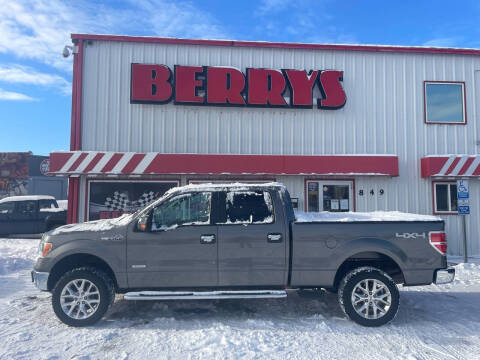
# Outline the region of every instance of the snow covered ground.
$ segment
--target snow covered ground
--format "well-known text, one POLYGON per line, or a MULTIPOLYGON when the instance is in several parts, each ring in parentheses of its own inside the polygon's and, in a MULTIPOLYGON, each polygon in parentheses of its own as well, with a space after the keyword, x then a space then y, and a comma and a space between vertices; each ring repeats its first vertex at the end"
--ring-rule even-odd
POLYGON ((401 307, 395 320, 389 325, 379 328, 363 328, 346 319, 339 308, 335 295, 324 293, 303 297, 293 294, 286 299, 257 300, 208 300, 164 302, 130 302, 118 299, 109 315, 94 327, 81 329, 69 328, 58 321, 52 311, 49 294, 38 291, 31 283, 29 272, 36 256, 38 239, 0 239, 0 359, 198 359, 315 359, 479 359, 480 351, 480 264, 457 265, 457 278, 453 284, 401 289, 401 307))

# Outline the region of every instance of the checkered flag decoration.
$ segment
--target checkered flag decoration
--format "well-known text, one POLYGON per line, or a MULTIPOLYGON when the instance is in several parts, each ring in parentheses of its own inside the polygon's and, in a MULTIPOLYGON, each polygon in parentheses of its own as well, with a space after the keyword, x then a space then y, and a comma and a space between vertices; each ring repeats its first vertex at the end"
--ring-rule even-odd
POLYGON ((156 194, 152 191, 151 191, 147 193, 143 193, 136 203, 137 208, 142 208, 148 205, 154 201, 155 199, 156 201, 157 194, 156 194))
POLYGON ((124 193, 120 193, 117 191, 115 191, 113 197, 114 198, 108 197, 107 198, 105 202, 105 206, 111 211, 128 211, 129 204, 130 202, 127 195, 124 193))

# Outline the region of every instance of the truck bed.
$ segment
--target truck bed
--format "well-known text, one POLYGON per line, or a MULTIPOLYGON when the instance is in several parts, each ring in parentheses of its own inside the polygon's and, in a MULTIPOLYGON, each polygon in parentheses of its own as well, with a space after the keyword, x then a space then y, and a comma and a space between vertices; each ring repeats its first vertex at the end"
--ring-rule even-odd
POLYGON ((354 213, 297 213, 295 222, 291 226, 292 241, 291 278, 290 285, 294 287, 307 287, 312 286, 333 287, 337 270, 347 261, 377 260, 382 261, 387 257, 398 265, 402 272, 404 285, 432 284, 435 269, 446 268, 446 257, 441 255, 429 242, 429 231, 444 231, 444 222, 439 217, 393 212, 354 213))

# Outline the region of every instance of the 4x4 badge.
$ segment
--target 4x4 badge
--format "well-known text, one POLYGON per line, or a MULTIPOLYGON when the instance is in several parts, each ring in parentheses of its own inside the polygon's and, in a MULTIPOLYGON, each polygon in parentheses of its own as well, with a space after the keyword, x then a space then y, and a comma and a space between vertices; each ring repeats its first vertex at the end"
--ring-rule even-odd
POLYGON ((424 233, 397 233, 394 235, 398 238, 411 239, 419 238, 420 237, 426 239, 426 234, 424 233))

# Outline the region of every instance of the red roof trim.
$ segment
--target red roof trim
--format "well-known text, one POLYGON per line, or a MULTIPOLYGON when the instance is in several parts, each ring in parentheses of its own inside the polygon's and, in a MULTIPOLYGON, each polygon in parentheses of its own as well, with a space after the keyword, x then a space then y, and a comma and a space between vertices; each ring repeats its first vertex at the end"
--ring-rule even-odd
POLYGON ((216 46, 249 47, 272 48, 295 49, 326 50, 349 51, 380 52, 420 53, 446 54, 469 55, 480 55, 480 49, 445 48, 425 47, 403 46, 362 45, 317 44, 294 43, 272 42, 239 41, 231 40, 213 40, 191 39, 169 38, 134 36, 106 35, 87 34, 71 34, 72 40, 89 40, 112 41, 152 43, 193 45, 216 46))

